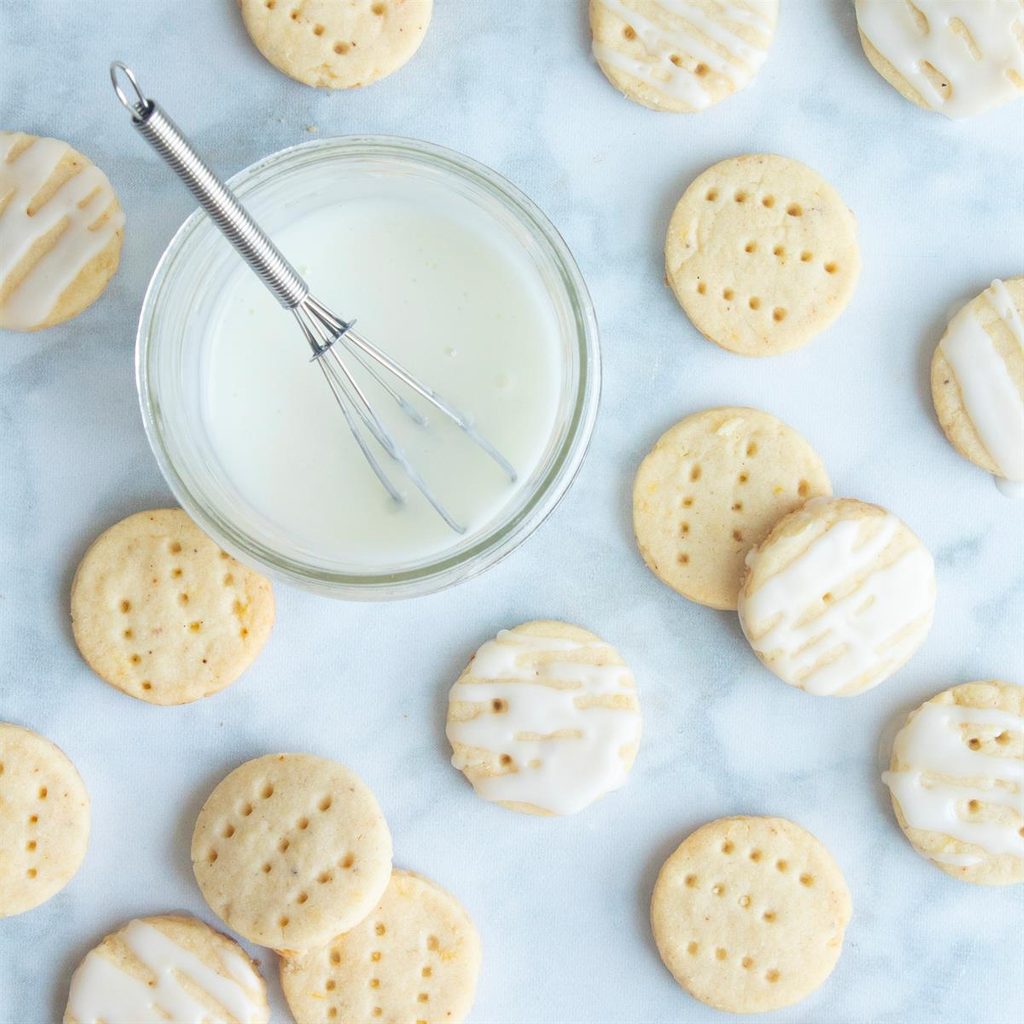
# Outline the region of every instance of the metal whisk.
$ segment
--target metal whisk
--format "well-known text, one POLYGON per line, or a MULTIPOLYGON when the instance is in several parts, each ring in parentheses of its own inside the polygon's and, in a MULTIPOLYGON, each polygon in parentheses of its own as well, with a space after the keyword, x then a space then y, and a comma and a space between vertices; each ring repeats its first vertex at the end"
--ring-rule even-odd
POLYGON ((500 466, 512 483, 518 478, 513 465, 471 424, 470 419, 354 329, 355 320, 343 320, 310 293, 309 287, 229 189, 205 163, 179 129, 154 100, 145 97, 133 71, 121 61, 111 63, 110 74, 116 96, 132 116, 132 125, 173 169, 233 247, 284 307, 291 311, 299 325, 354 438, 383 487, 396 502, 403 502, 403 495, 388 476, 372 446, 373 442, 395 463, 452 530, 461 534, 466 530, 439 501, 383 423, 344 357, 359 367, 397 403, 402 412, 423 428, 428 420, 381 371, 388 373, 452 422, 500 466), (122 82, 122 75, 135 96, 131 97, 122 82))

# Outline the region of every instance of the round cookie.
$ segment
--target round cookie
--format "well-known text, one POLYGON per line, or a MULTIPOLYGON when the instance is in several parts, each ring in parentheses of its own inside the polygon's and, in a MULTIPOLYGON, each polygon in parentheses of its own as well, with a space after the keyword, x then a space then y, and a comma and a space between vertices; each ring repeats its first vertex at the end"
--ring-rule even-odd
POLYGON ((82 779, 68 757, 50 741, 31 731, 12 724, 0 722, 0 919, 31 910, 51 898, 66 886, 78 870, 86 852, 90 828, 90 801, 82 779))
POLYGON ((898 823, 915 849, 952 877, 982 885, 1002 885, 1024 882, 1024 687, 995 680, 968 683, 943 691, 912 712, 894 741, 890 770, 882 775, 889 789, 898 823))
POLYGON ((137 1024, 142 1021, 203 1021, 209 1024, 268 1024, 270 1015, 265 984, 256 965, 236 942, 194 918, 180 915, 166 915, 131 920, 89 952, 72 976, 63 1024, 91 1024, 97 1020, 109 1024, 137 1024))
POLYGON ((863 50, 876 71, 903 96, 923 108, 941 112, 951 118, 962 118, 983 112, 1024 94, 1024 35, 1020 31, 1020 0, 983 0, 965 4, 960 0, 916 0, 897 4, 889 0, 856 0, 857 21, 863 50))
POLYGON ((90 546, 76 572, 70 593, 73 634, 83 658, 102 679, 129 695, 154 704, 177 705, 211 695, 229 685, 249 667, 268 639, 274 620, 274 601, 270 582, 223 552, 180 508, 135 513, 106 530, 90 546))
POLYGON ((698 331, 725 349, 748 356, 774 355, 801 347, 835 320, 851 298, 860 270, 855 219, 833 187, 811 169, 791 159, 774 155, 748 155, 721 161, 700 174, 683 194, 671 217, 665 244, 666 277, 680 303, 698 331))
POLYGON ((1024 276, 1005 281, 998 280, 956 313, 934 353, 931 370, 932 396, 938 419, 950 443, 960 454, 992 474, 1015 481, 1024 480, 1024 276))
POLYGON ((778 15, 778 0, 731 0, 727 5, 714 0, 590 0, 589 11, 594 56, 607 79, 627 97, 651 109, 679 112, 699 112, 746 87, 763 64, 772 42, 778 15))
POLYGON ((118 268, 125 218, 109 180, 97 167, 63 141, 15 132, 0 132, 0 299, 0 328, 29 332, 52 326, 78 315, 99 297, 118 268))
POLYGON ((470 918, 454 898, 430 881, 409 872, 395 871, 376 908, 361 922, 323 948, 281 962, 281 980, 285 998, 297 1024, 322 1024, 371 1021, 395 1022, 432 1021, 458 1024, 466 1018, 473 1001, 481 958, 480 940, 470 918))
POLYGON ((389 830, 373 794, 356 775, 335 761, 304 754, 276 754, 248 761, 230 773, 213 791, 198 816, 192 840, 191 855, 195 876, 206 902, 232 929, 251 941, 290 954, 320 947, 361 921, 377 903, 390 877, 392 848, 389 830))
POLYGON ((449 693, 446 733, 453 749, 452 764, 466 775, 479 796, 513 810, 541 815, 562 815, 578 812, 603 795, 624 785, 638 748, 642 724, 633 676, 615 649, 587 630, 560 622, 535 621, 504 631, 480 647, 449 693))
POLYGON ((853 499, 819 498, 784 517, 747 557, 748 572, 739 596, 738 611, 743 632, 760 660, 779 678, 814 695, 853 696, 878 685, 902 666, 923 643, 931 624, 935 599, 935 579, 933 558, 909 527, 885 509, 853 499))
POLYGON ((768 817, 734 817, 712 821, 688 836, 662 866, 652 895, 651 923, 660 957, 678 982, 695 998, 716 1008, 737 1013, 763 1012, 788 1006, 806 997, 826 980, 838 961, 851 911, 850 895, 839 867, 819 839, 786 819, 768 817))
POLYGON ((818 455, 798 433, 771 415, 750 408, 726 407, 691 415, 667 431, 641 463, 633 486, 633 526, 640 551, 651 572, 687 599, 718 609, 734 609, 745 569, 744 558, 780 518, 813 497, 831 494, 830 482, 818 455))
POLYGON ((398 70, 412 57, 422 42, 431 18, 433 0, 238 0, 245 27, 255 45, 268 61, 285 74, 307 85, 324 88, 343 89, 365 86, 398 70))

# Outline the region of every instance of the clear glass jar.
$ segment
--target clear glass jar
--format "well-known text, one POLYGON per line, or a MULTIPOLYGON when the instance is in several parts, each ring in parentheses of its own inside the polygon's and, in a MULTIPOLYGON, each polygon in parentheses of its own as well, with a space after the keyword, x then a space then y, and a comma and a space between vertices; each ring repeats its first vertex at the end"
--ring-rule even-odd
MULTIPOLYGON (((600 385, 600 362, 596 318, 584 281, 564 241, 537 206, 500 175, 463 155, 419 141, 386 137, 345 137, 310 142, 278 152, 256 163, 231 179, 232 187, 268 233, 315 210, 321 199, 310 184, 326 167, 372 194, 374 179, 413 175, 444 186, 481 208, 527 252, 544 283, 559 324, 562 361, 562 389, 554 430, 539 465, 501 514, 485 528, 437 557, 375 571, 351 571, 312 552, 277 543, 254 527, 256 513, 221 470, 205 429, 201 405, 204 329, 210 325, 223 285, 239 259, 200 210, 179 228, 157 266, 143 302, 136 349, 137 382, 146 432, 159 466, 181 505, 212 538, 241 560, 283 580, 332 596, 350 599, 392 599, 435 592, 482 572, 521 544, 552 511, 572 481, 583 460, 596 417, 600 385)), ((305 344, 296 328, 295 346, 305 344)))

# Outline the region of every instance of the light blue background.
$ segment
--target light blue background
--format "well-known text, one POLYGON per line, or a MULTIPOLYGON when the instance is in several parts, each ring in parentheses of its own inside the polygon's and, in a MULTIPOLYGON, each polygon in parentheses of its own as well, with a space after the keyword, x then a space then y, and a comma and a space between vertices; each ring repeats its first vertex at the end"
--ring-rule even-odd
MULTIPOLYGON (((842 958, 832 979, 805 1003, 762 1019, 810 1024, 998 1024, 1018 1020, 1024 978, 1021 889, 985 889, 954 882, 914 854, 896 827, 877 773, 896 721, 925 698, 953 683, 992 676, 1024 682, 1024 537, 1021 510, 945 444, 929 403, 928 362, 949 313, 995 278, 1024 274, 1022 104, 956 123, 906 103, 865 62, 846 0, 784 0, 776 44, 754 87, 700 116, 659 115, 621 99, 591 62, 584 0, 440 0, 422 50, 402 72, 359 93, 320 93, 281 76, 250 47, 233 2, 3 2, 0 6, 0 127, 66 138, 107 170, 128 215, 122 267, 105 296, 81 318, 36 336, 0 336, 0 718, 32 726, 63 746, 81 770, 93 798, 93 837, 82 870, 66 891, 40 909, 0 923, 0 1022, 59 1020, 72 967, 95 942, 130 916, 182 909, 212 920, 191 877, 188 843, 195 815, 211 787, 239 761, 273 750, 309 750, 348 762, 377 791, 394 832, 397 863, 433 877, 463 900, 481 930, 485 952, 475 1024, 659 1024, 731 1020, 688 998, 659 963, 646 908, 657 867, 685 834, 707 819, 734 813, 784 814, 821 836, 844 869, 856 907, 842 958), (123 57, 225 176, 271 151, 318 135, 397 132, 454 147, 500 170, 544 207, 579 259, 602 322, 605 381, 602 415, 581 477, 550 521, 503 565, 450 593, 389 607, 333 603, 279 586, 279 619, 269 646, 249 674, 222 695, 178 710, 147 707, 102 684, 80 661, 69 633, 68 590, 75 565, 93 536, 125 514, 170 501, 144 439, 133 386, 132 346, 141 293, 162 249, 193 203, 132 131, 109 89, 107 62, 123 57), (883 503, 909 522, 936 556, 939 594, 935 625, 923 651, 881 688, 851 701, 815 699, 781 684, 755 662, 733 616, 685 603, 646 572, 632 542, 628 495, 635 464, 660 433, 684 414, 724 402, 761 406, 798 428, 824 457, 838 493, 883 503), (854 300, 834 327, 800 352, 769 361, 745 361, 700 339, 663 283, 662 242, 669 213, 683 188, 705 166, 727 156, 766 149, 804 160, 832 181, 858 216, 864 268, 854 300), (539 821, 482 803, 448 763, 443 728, 446 689, 474 648, 500 628, 536 616, 575 620, 614 642, 636 670, 646 719, 644 741, 629 786, 572 819, 539 821)), ((287 1021, 270 956, 264 953, 277 1021, 287 1021)))

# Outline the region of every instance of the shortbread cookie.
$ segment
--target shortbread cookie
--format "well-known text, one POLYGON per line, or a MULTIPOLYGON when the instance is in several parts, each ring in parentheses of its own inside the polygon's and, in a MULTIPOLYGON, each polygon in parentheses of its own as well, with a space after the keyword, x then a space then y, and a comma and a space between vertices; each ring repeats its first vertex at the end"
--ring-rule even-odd
POLYGON ((202 1021, 206 1024, 268 1024, 270 1017, 265 984, 256 965, 236 942, 191 916, 169 915, 131 920, 89 952, 72 977, 63 1024, 138 1024, 151 1021, 184 1022, 202 1021))
POLYGON ((816 695, 853 696, 878 685, 903 665, 923 643, 931 624, 935 599, 934 563, 930 554, 906 525, 882 508, 856 500, 820 498, 783 518, 747 559, 749 570, 739 596, 738 610, 743 631, 759 659, 783 681, 816 695))
POLYGON ((446 732, 453 749, 452 764, 466 775, 479 795, 513 810, 543 815, 560 815, 578 812, 601 796, 624 785, 637 751, 641 730, 641 717, 632 674, 615 649, 587 630, 560 622, 536 621, 502 631, 479 649, 450 691, 446 732))
POLYGON ((85 855, 90 831, 90 801, 82 780, 72 763, 60 749, 42 736, 13 724, 0 723, 0 919, 27 911, 48 900, 64 888, 76 873, 85 855))
POLYGON ((856 0, 857 21, 864 51, 875 70, 907 99, 922 107, 940 112, 953 119, 978 114, 1024 94, 1024 14, 1018 0, 856 0))
POLYGON ((281 979, 285 997, 297 1024, 343 1024, 379 1021, 400 1024, 431 1022, 458 1024, 464 1020, 472 1005, 481 958, 480 942, 472 921, 455 899, 430 881, 409 872, 395 871, 376 908, 359 924, 323 948, 281 962, 281 979))
POLYGON ((911 714, 894 741, 890 770, 882 775, 891 792, 896 818, 915 849, 953 877, 978 884, 999 885, 1024 882, 1024 687, 994 680, 963 684, 938 694, 911 714))
POLYGON ((223 552, 178 508, 135 513, 102 533, 86 552, 72 583, 71 610, 74 636, 82 656, 102 679, 133 697, 161 705, 183 704, 217 692, 238 678, 255 659, 268 638, 274 621, 274 601, 270 582, 223 552))
POLYGON ((15 132, 0 132, 0 328, 31 331, 55 325, 78 315, 99 297, 118 268, 125 217, 108 179, 97 167, 63 141, 15 132))
POLYGON ((412 57, 422 42, 431 18, 433 0, 238 0, 245 26, 254 44, 268 61, 285 74, 310 86, 337 89, 365 86, 398 70, 412 57))
POLYGON ((786 819, 766 817, 734 817, 709 822, 690 835, 664 863, 654 888, 651 910, 652 927, 661 958, 678 982, 694 997, 711 1006, 736 1013, 762 1012, 786 1007, 806 997, 826 980, 838 961, 851 911, 850 895, 839 867, 818 839, 786 819))
POLYGON ((196 879, 207 903, 230 927, 249 940, 288 954, 320 947, 364 918, 376 904, 390 877, 392 848, 389 830, 374 796, 356 775, 336 762, 306 754, 276 754, 253 759, 231 772, 213 791, 200 812, 193 835, 191 855, 196 879))
POLYGON ((634 529, 641 554, 651 571, 685 598, 719 609, 734 609, 745 569, 744 558, 752 546, 760 542, 781 517, 813 497, 831 494, 830 482, 819 457, 802 437, 775 417, 750 408, 726 407, 691 415, 667 431, 641 463, 633 488, 634 529))
POLYGON ((933 357, 931 374, 932 396, 940 424, 951 444, 961 455, 995 475, 1015 481, 1024 481, 1024 276, 1004 282, 998 280, 959 311, 951 321, 933 357))
POLYGON ((860 263, 855 220, 834 188, 809 167, 778 155, 750 155, 724 160, 705 171, 688 187, 672 214, 665 245, 666 277, 683 309, 701 333, 727 350, 750 356, 774 355, 799 347, 830 325, 849 302, 859 274, 860 263))
POLYGON ((778 0, 590 0, 589 12, 594 56, 608 80, 627 97, 651 109, 681 112, 698 112, 746 87, 763 64, 774 34, 778 11, 778 0))

